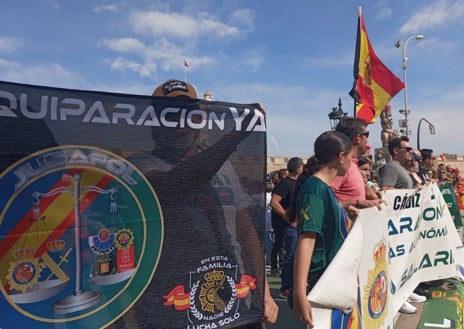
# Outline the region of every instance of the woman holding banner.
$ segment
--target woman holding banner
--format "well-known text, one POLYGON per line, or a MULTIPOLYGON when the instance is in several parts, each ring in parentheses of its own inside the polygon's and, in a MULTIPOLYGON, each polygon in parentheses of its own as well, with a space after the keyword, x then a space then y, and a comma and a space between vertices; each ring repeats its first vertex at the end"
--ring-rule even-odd
MULTIPOLYGON (((314 326, 312 310, 311 305, 307 298, 307 294, 316 283, 344 242, 352 223, 344 208, 338 202, 330 186, 333 179, 337 176, 343 176, 351 165, 353 153, 351 140, 343 134, 335 131, 329 131, 321 134, 314 143, 314 156, 309 159, 302 174, 296 183, 293 205, 289 212, 289 216, 295 216, 298 221, 298 232, 299 236, 294 265, 294 275, 293 308, 298 318, 308 324, 310 329, 314 326)), ((350 321, 350 314, 344 314, 340 310, 340 321, 347 325, 350 321)))

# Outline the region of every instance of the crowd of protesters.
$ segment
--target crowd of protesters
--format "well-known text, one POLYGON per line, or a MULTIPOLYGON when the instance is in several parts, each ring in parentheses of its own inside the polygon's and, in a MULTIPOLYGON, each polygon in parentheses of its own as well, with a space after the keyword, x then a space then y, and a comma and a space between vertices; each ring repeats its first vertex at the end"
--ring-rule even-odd
MULTIPOLYGON (((336 129, 352 142, 350 153, 353 157, 349 161, 356 165, 340 174, 340 170, 333 172, 328 184, 334 195, 351 220, 355 220, 359 209, 375 206, 379 207, 382 202, 382 191, 388 189, 409 188, 420 189, 430 182, 435 182, 440 186, 451 184, 455 194, 459 209, 457 214, 462 226, 462 221, 459 210, 464 210, 464 182, 458 169, 447 164, 443 156, 437 157, 433 155, 433 150, 426 148, 418 150, 409 145, 409 139, 404 136, 392 139, 386 147, 376 150, 375 155, 371 154, 367 141, 369 134, 366 123, 359 119, 346 117, 339 124, 336 129)), ((306 180, 318 170, 307 172, 308 168, 322 161, 312 156, 304 166, 303 177, 294 173, 291 180, 287 177, 290 170, 296 170, 293 165, 297 158, 290 158, 290 168, 283 168, 270 173, 268 177, 268 186, 274 188, 269 192, 268 211, 275 214, 272 220, 272 231, 268 231, 267 240, 272 246, 272 253, 266 253, 266 262, 270 276, 281 278, 282 282, 279 294, 279 298, 288 298, 288 304, 302 321, 312 325, 311 308, 301 308, 301 300, 294 306, 292 289, 293 279, 289 280, 288 266, 289 260, 294 258, 294 270, 301 268, 295 252, 299 255, 295 241, 301 241, 304 230, 302 222, 298 221, 298 237, 294 239, 292 233, 292 219, 296 211, 289 206, 288 183, 281 183, 292 181, 291 186, 296 186, 291 199, 294 205, 308 197, 297 192, 306 180), (284 197, 283 190, 285 190, 285 201, 280 204, 284 197)), ((416 309, 411 303, 423 302, 430 296, 426 290, 431 283, 425 283, 418 286, 399 310, 403 313, 415 313, 416 309)), ((334 164, 343 165, 343 159, 348 151, 340 148, 339 153, 324 161, 326 168, 334 168, 334 164)), ((312 227, 308 232, 321 233, 312 227)), ((311 216, 315 214, 309 211, 303 215, 311 216)), ((296 221, 301 213, 296 213, 296 221)), ((307 199, 309 203, 315 200, 307 199)), ((307 208, 298 210, 304 212, 307 208)), ((295 272, 294 279, 298 277, 295 272)), ((308 280, 312 278, 310 273, 308 280)))

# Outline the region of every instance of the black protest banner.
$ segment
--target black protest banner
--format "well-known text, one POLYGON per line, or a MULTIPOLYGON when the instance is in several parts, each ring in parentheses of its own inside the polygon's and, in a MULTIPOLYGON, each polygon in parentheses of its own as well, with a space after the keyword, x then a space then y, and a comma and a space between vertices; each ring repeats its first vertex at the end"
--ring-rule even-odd
POLYGON ((258 322, 263 310, 264 258, 262 248, 264 238, 264 182, 266 163, 265 115, 258 104, 238 104, 181 98, 153 97, 55 88, 0 82, 0 284, 0 327, 69 328, 228 328, 243 324, 258 322))

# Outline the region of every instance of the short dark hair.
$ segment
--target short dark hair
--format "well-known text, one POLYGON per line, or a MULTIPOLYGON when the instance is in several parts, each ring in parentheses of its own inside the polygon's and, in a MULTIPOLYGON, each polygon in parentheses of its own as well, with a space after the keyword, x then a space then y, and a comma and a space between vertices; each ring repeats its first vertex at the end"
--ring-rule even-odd
POLYGON ((401 147, 401 143, 402 141, 409 142, 409 138, 406 136, 400 136, 402 137, 393 138, 388 144, 388 150, 391 156, 392 155, 394 154, 394 150, 395 148, 399 148, 401 147))
POLYGON ((364 156, 360 156, 359 158, 358 156, 358 167, 360 167, 366 164, 372 164, 372 162, 368 157, 364 156))
POLYGON ((278 170, 277 175, 277 176, 279 180, 285 178, 288 174, 288 169, 284 168, 282 168, 278 170))
POLYGON ((289 172, 290 173, 296 173, 298 169, 299 168, 304 165, 304 163, 302 159, 298 157, 292 157, 294 158, 290 158, 287 164, 287 169, 289 172))
POLYGON ((420 150, 423 160, 424 160, 428 159, 432 157, 433 151, 432 149, 430 149, 424 148, 420 150))
POLYGON ((348 117, 343 117, 337 125, 335 129, 337 131, 342 133, 347 136, 350 140, 357 136, 358 135, 364 133, 364 129, 363 128, 367 126, 367 122, 362 119, 354 117, 350 117, 346 116, 348 117))

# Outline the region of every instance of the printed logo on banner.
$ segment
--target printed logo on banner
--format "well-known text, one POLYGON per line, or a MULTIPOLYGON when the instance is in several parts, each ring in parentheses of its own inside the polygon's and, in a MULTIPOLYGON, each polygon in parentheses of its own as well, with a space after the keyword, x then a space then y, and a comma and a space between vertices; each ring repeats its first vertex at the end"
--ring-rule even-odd
POLYGON ((389 278, 387 272, 387 246, 384 240, 378 243, 373 251, 374 268, 368 271, 367 276, 368 277, 367 282, 364 288, 363 315, 364 328, 380 328, 385 322, 388 311, 387 310, 387 301, 389 286, 389 278))
POLYGON ((239 319, 240 315, 239 308, 240 300, 248 296, 250 290, 256 289, 256 279, 248 275, 242 275, 237 282, 237 265, 231 264, 226 256, 213 256, 202 260, 200 266, 194 271, 190 272, 190 292, 185 292, 184 285, 177 285, 170 292, 163 296, 165 300, 164 305, 173 307, 178 311, 187 311, 188 320, 190 324, 187 328, 218 328, 231 323, 239 319))
POLYGON ((151 186, 134 166, 122 158, 105 150, 84 146, 63 146, 43 150, 18 161, 0 176, 1 195, 0 200, 0 279, 1 286, 0 309, 15 311, 6 313, 13 317, 19 327, 52 328, 58 322, 72 322, 83 327, 102 327, 112 322, 130 308, 131 304, 138 299, 150 281, 156 267, 160 252, 163 230, 161 211, 157 198, 151 186), (150 248, 146 247, 146 241, 150 241, 150 248), (18 318, 16 311, 24 315, 18 318))

